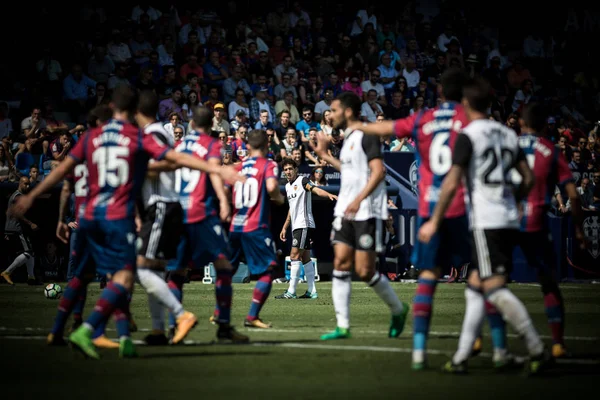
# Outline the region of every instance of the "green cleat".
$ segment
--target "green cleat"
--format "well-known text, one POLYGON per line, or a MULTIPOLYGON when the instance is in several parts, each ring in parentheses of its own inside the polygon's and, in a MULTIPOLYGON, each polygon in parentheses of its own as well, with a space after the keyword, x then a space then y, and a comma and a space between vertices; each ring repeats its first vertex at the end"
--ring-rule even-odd
POLYGON ((403 302, 403 310, 401 314, 396 316, 392 316, 390 326, 388 337, 391 338, 398 338, 403 331, 405 324, 407 315, 410 307, 407 303, 403 302))
POLYGON ((421 371, 427 369, 427 363, 425 362, 412 362, 411 367, 412 370, 415 371, 421 371))
POLYGON ((317 292, 313 292, 311 293, 307 291, 302 295, 297 298, 304 299, 317 299, 318 297, 318 296, 317 292))
POLYGON ((133 343, 132 339, 128 337, 127 337, 120 339, 119 350, 119 356, 122 358, 134 358, 138 356, 137 352, 133 343))
POLYGON ((529 376, 536 376, 540 375, 548 369, 554 362, 554 360, 546 349, 538 356, 531 357, 526 365, 525 373, 529 376))
POLYGON ((467 374, 467 366, 466 362, 463 362, 459 364, 454 364, 450 359, 442 368, 442 372, 453 374, 467 374))
POLYGON ((325 341, 327 340, 346 339, 351 338, 350 329, 348 328, 343 328, 337 327, 334 331, 327 333, 321 336, 320 339, 325 341))
POLYGON ((85 326, 81 326, 69 336, 69 341, 74 349, 78 350, 87 357, 96 359, 100 359, 100 356, 96 350, 91 337, 91 333, 85 326))

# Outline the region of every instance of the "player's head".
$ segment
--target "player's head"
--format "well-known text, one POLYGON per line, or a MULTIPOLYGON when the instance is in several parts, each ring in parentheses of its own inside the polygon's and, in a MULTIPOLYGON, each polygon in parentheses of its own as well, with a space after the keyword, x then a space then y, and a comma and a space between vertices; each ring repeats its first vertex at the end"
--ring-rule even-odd
POLYGON ((285 174, 286 178, 291 182, 295 180, 297 176, 298 170, 298 164, 291 158, 284 158, 281 165, 282 169, 285 174))
POLYGON ((89 128, 97 127, 97 126, 101 125, 107 121, 112 117, 112 111, 110 107, 104 103, 93 108, 89 113, 87 119, 87 124, 89 128))
POLYGON ((468 81, 463 90, 463 96, 462 103, 467 113, 471 117, 476 117, 476 114, 480 114, 487 115, 488 108, 490 107, 492 99, 490 87, 489 83, 484 79, 476 76, 468 81))
POLYGON ((441 79, 441 89, 443 98, 447 101, 451 101, 460 102, 463 96, 463 89, 467 81, 468 77, 465 72, 460 69, 456 67, 450 67, 442 74, 441 79))
POLYGON ((145 90, 140 93, 137 108, 136 118, 138 125, 143 126, 149 122, 154 121, 158 112, 158 97, 154 91, 145 90))
POLYGON ((211 130, 213 121, 213 113, 208 107, 200 106, 202 107, 197 107, 194 111, 192 119, 192 125, 193 129, 198 131, 202 133, 206 133, 209 134, 211 130))
POLYGON ((337 129, 344 129, 346 126, 348 121, 354 121, 358 119, 362 103, 360 98, 354 93, 349 91, 347 92, 343 92, 336 97, 332 102, 330 107, 331 111, 331 116, 334 128, 337 129))
POLYGON ((268 148, 268 139, 264 130, 258 129, 254 129, 248 133, 247 138, 247 144, 250 149, 250 153, 255 153, 253 156, 259 156, 257 153, 262 153, 263 156, 267 154, 268 148))
POLYGON ((547 118, 546 114, 543 108, 540 104, 534 102, 526 105, 523 111, 522 115, 519 119, 520 126, 523 128, 529 128, 538 133, 542 131, 546 124, 547 118))
POLYGON ((121 85, 114 89, 110 105, 115 113, 124 113, 128 115, 133 117, 136 111, 138 103, 138 98, 137 91, 129 86, 125 85, 121 85))

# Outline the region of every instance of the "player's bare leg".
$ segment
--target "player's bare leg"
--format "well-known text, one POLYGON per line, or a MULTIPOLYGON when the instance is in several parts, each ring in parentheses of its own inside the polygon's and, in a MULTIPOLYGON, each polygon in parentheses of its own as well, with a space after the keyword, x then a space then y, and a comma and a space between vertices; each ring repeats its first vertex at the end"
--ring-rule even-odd
POLYGON ((226 341, 234 343, 246 343, 250 341, 248 337, 240 333, 231 325, 230 320, 232 296, 232 287, 233 267, 227 258, 221 258, 214 261, 214 265, 216 272, 215 294, 216 298, 216 310, 215 315, 219 316, 215 318, 215 322, 219 327, 217 333, 217 337, 219 341, 226 341))
POLYGON ((412 370, 423 370, 426 366, 426 346, 432 314, 432 310, 433 298, 438 280, 441 274, 441 268, 435 266, 435 268, 422 270, 419 274, 415 296, 413 300, 413 339, 412 370))
POLYGON ((332 279, 332 297, 337 321, 336 330, 321 336, 321 340, 329 340, 351 338, 350 329, 350 323, 349 308, 350 304, 352 267, 354 260, 354 249, 346 244, 338 242, 334 246, 334 267, 332 279))
POLYGON ((368 284, 375 292, 389 307, 392 315, 388 336, 391 338, 396 338, 402 333, 406 320, 406 316, 410 308, 408 304, 401 302, 391 286, 387 277, 379 273, 376 269, 376 252, 372 251, 361 251, 357 250, 354 254, 355 270, 360 279, 368 284))

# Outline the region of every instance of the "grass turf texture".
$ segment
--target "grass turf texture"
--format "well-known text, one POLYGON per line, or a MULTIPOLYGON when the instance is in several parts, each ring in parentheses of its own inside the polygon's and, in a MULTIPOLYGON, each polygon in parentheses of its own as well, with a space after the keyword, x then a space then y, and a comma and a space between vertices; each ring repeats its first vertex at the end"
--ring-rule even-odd
MULTIPOLYGON (((269 399, 274 398, 328 399, 412 397, 437 398, 572 398, 595 390, 600 372, 600 289, 594 285, 562 285, 567 315, 566 342, 575 359, 559 363, 543 377, 524 378, 519 371, 499 375, 491 369, 491 344, 486 323, 484 330, 484 354, 469 361, 470 374, 464 377, 440 374, 439 369, 456 348, 464 310, 464 284, 439 284, 436 292, 429 344, 429 371, 413 372, 410 368, 410 352, 412 344, 410 315, 403 335, 397 339, 388 339, 389 311, 372 290, 357 282, 352 287, 351 320, 352 340, 319 342, 319 335, 336 327, 331 295, 331 283, 317 283, 319 299, 276 300, 272 297, 287 289, 287 284, 275 284, 261 315, 262 320, 274 323, 273 331, 243 329, 243 319, 250 305, 254 283, 234 285, 232 323, 251 338, 251 345, 211 345, 217 328, 207 322, 214 306, 214 286, 197 283, 185 284, 184 306, 199 316, 200 322, 188 337, 192 344, 159 348, 138 345, 139 359, 119 360, 117 351, 101 350, 102 361, 86 360, 68 348, 46 347, 44 338, 52 324, 58 302, 44 298, 42 287, 0 285, 0 346, 4 367, 0 379, 3 384, 3 398, 37 398, 53 393, 70 393, 92 398, 172 398, 189 395, 213 398, 269 399)), ((511 285, 511 289, 524 301, 545 343, 551 344, 540 289, 533 285, 511 285)), ((151 328, 144 290, 137 286, 131 308, 140 332, 133 334, 134 339, 141 340, 151 328)), ((414 294, 415 284, 396 284, 392 285, 402 300, 410 302, 414 294)), ((514 353, 525 355, 523 343, 509 330, 509 349, 514 353)), ((98 283, 90 285, 86 315, 99 296, 98 283)), ((107 334, 115 338, 112 321, 107 334)), ((299 284, 298 293, 305 291, 305 285, 299 284)))

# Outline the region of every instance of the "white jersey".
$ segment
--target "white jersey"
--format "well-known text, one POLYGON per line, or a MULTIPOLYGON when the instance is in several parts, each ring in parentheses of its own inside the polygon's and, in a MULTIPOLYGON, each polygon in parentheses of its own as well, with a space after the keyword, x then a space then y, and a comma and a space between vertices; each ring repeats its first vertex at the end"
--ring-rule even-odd
POLYGON ((314 186, 309 180, 309 179, 303 176, 299 176, 292 182, 288 182, 286 185, 286 193, 290 209, 291 223, 292 231, 297 229, 308 228, 315 228, 315 224, 312 212, 312 195, 311 191, 314 186))
POLYGON ((514 183, 511 178, 512 174, 511 170, 520 159, 525 159, 519 146, 517 133, 510 128, 495 121, 484 119, 472 121, 462 132, 458 137, 454 149, 453 162, 466 168, 466 185, 468 192, 468 202, 471 229, 519 229, 519 215, 516 200, 514 194, 514 183))
MULTIPOLYGON (((366 135, 360 130, 351 131, 347 129, 345 133, 343 145, 340 153, 341 171, 341 180, 338 198, 334 211, 335 217, 344 217, 345 210, 357 197, 367 184, 370 176, 369 162, 374 159, 383 157, 381 144, 377 136, 366 135)), ((354 216, 353 221, 365 221, 371 219, 387 219, 388 215, 387 202, 387 194, 385 181, 381 181, 369 196, 362 201, 358 211, 354 216)))
MULTIPOLYGON (((179 194, 174 190, 175 174, 174 170, 167 172, 160 172, 157 179, 146 178, 143 184, 142 191, 142 195, 145 207, 148 207, 158 202, 179 202, 179 194)), ((144 129, 144 134, 149 134, 153 135, 160 141, 166 144, 170 147, 174 147, 174 139, 172 135, 168 134, 161 123, 157 122, 147 125, 144 129)))

